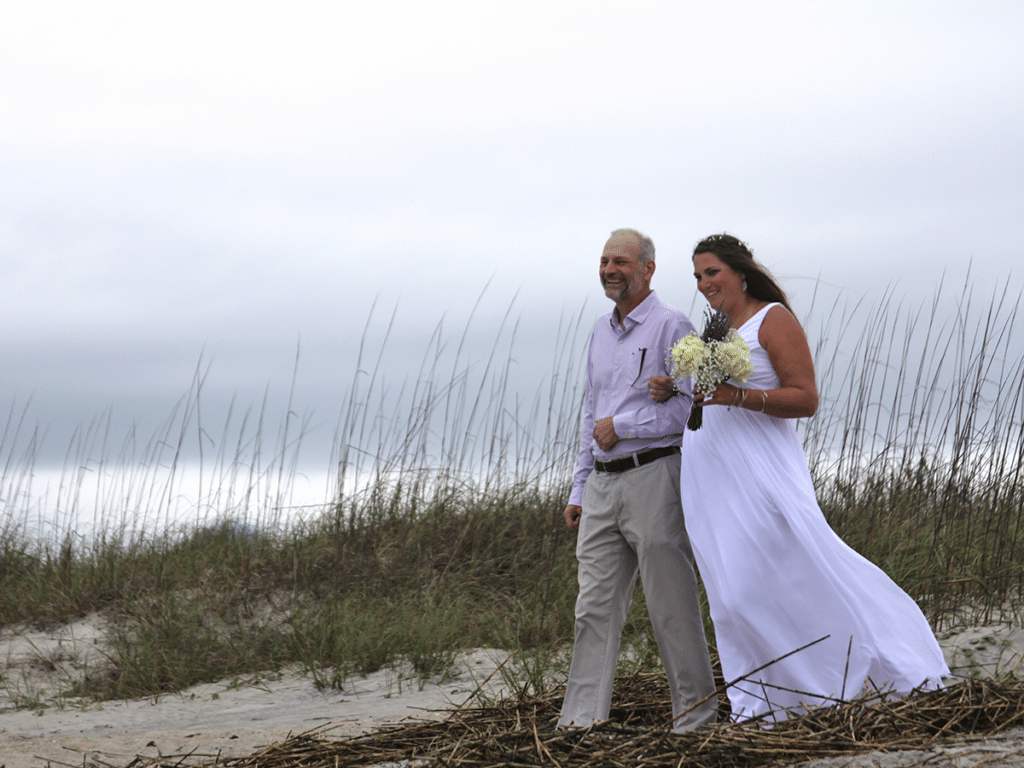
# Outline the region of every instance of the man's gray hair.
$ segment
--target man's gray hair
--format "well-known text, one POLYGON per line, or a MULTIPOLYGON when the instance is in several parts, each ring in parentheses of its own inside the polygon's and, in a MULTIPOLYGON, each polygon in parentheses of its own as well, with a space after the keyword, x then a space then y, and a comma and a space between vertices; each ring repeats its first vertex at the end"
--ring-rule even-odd
POLYGON ((638 256, 638 260, 640 264, 655 260, 655 247, 651 238, 632 228, 622 228, 616 230, 611 233, 612 236, 628 234, 637 238, 640 244, 638 256))

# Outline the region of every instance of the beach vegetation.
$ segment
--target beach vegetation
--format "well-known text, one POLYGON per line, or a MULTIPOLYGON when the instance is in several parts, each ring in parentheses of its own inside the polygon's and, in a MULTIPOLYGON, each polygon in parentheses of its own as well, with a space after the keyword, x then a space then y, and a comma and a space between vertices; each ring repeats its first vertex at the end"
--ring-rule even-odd
MULTIPOLYGON (((91 662, 65 681, 64 695, 106 699, 158 695, 224 679, 257 679, 297 664, 320 686, 344 688, 351 677, 403 664, 419 682, 449 675, 459 651, 489 646, 513 652, 499 671, 510 690, 540 692, 565 679, 576 595, 574 537, 561 522, 576 454, 582 392, 581 368, 589 320, 583 312, 558 324, 551 372, 527 403, 510 386, 516 323, 508 319, 486 360, 469 359, 465 333, 453 341, 437 329, 410 378, 397 385, 387 380, 365 344, 340 414, 331 457, 333 489, 321 505, 290 510, 289 490, 308 421, 289 411, 272 441, 263 410, 230 416, 218 433, 200 422, 203 374, 158 432, 143 442, 133 434, 115 451, 101 420, 81 431, 69 450, 58 489, 46 498, 70 522, 43 535, 31 523, 41 512, 30 502, 39 438, 12 407, 0 446, 0 627, 47 627, 98 612, 108 630, 102 663, 91 662), (196 435, 206 447, 192 519, 173 514, 186 470, 185 443, 196 435), (89 502, 98 522, 85 534, 70 520, 89 502)), ((1016 321, 1021 298, 1002 291, 979 303, 967 289, 947 313, 938 300, 923 307, 900 307, 888 293, 879 305, 858 304, 811 311, 806 327, 815 352, 821 400, 819 415, 799 425, 823 510, 837 533, 916 598, 936 629, 1020 614, 1024 568, 1024 359, 1016 321)), ((639 585, 624 632, 621 672, 657 669, 657 651, 639 585)), ((42 706, 38 695, 21 690, 22 705, 42 706)), ((0 687, 17 684, 0 669, 0 687)), ((715 637, 705 610, 709 642, 715 637)))

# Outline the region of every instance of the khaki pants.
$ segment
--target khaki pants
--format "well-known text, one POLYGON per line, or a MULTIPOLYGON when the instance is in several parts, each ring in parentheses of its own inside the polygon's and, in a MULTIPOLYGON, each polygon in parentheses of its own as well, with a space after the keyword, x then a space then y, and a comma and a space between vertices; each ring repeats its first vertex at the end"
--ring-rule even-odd
MULTIPOLYGON (((577 546, 579 592, 575 612, 575 644, 559 726, 585 727, 608 718, 621 635, 638 572, 669 684, 675 717, 715 690, 699 606, 697 583, 679 495, 680 456, 673 455, 621 473, 591 472, 585 488, 577 546)), ((717 700, 712 696, 709 701, 673 722, 675 731, 690 730, 716 719, 717 700)))

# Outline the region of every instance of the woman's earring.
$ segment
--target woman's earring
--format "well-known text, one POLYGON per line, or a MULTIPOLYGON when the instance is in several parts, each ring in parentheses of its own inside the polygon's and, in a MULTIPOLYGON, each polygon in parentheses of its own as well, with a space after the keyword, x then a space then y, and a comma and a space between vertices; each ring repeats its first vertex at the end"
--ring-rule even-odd
POLYGON ((748 291, 747 290, 747 282, 745 277, 744 276, 741 287, 744 292, 748 291))

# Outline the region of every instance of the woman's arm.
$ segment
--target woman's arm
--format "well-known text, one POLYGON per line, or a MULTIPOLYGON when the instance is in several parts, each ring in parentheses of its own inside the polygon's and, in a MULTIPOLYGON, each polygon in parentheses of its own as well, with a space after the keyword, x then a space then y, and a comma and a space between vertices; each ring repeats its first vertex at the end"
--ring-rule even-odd
MULTIPOLYGON (((760 328, 758 340, 767 353, 780 382, 780 387, 770 390, 746 389, 724 382, 718 385, 712 394, 701 397, 701 393, 695 393, 694 403, 706 406, 722 405, 760 412, 781 418, 797 418, 811 416, 817 411, 818 399, 812 357, 805 334, 794 316, 784 306, 774 306, 768 312, 760 328)), ((652 379, 651 398, 662 401, 670 395, 671 380, 666 377, 652 379)))
POLYGON ((775 306, 768 310, 759 332, 758 340, 767 353, 780 382, 780 387, 762 393, 754 390, 748 392, 744 408, 761 411, 780 418, 798 418, 815 415, 818 403, 818 392, 816 387, 812 355, 804 332, 797 320, 784 306, 775 306))

